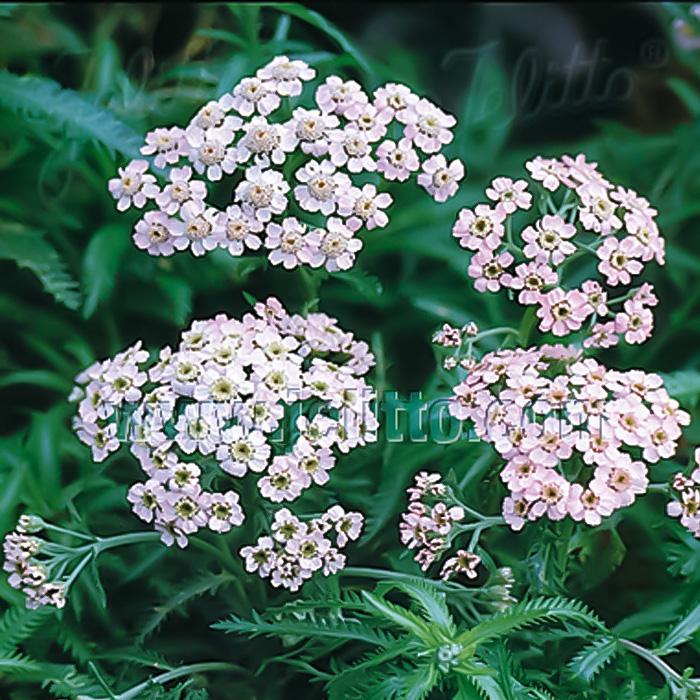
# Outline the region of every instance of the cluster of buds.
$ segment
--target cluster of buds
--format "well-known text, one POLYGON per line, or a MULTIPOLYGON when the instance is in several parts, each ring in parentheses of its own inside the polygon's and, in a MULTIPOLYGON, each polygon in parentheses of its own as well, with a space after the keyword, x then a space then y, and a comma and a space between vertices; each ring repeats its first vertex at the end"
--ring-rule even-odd
POLYGON ((500 476, 510 492, 503 502, 503 517, 514 530, 520 530, 526 522, 544 517, 559 521, 567 516, 594 526, 618 509, 632 504, 637 496, 647 492, 647 463, 654 464, 675 454, 682 426, 689 424, 690 417, 667 392, 660 376, 638 370, 621 372, 608 369, 593 359, 582 359, 580 349, 563 346, 544 346, 540 348, 502 350, 488 353, 476 363, 465 379, 454 388, 449 410, 455 418, 472 422, 477 437, 492 444, 505 462, 500 476))
POLYGON ((681 524, 691 532, 695 537, 700 538, 700 448, 696 448, 694 456, 696 466, 689 478, 679 472, 673 477, 672 487, 678 497, 667 504, 667 512, 669 516, 680 518, 681 524))
POLYGON ((611 287, 628 286, 652 259, 664 265, 664 243, 655 220, 657 213, 644 198, 632 190, 611 183, 581 154, 575 157, 564 156, 560 159, 546 159, 538 156, 525 164, 535 187, 538 216, 534 221, 525 215, 534 205, 529 181, 497 177, 485 191, 488 201, 470 209, 462 209, 452 231, 460 245, 472 252, 468 272, 478 292, 497 292, 503 288, 522 305, 535 305, 540 330, 560 337, 581 331, 590 347, 609 347, 618 343, 623 336, 627 343, 640 343, 649 338, 653 330, 653 316, 650 308, 658 304, 651 285, 645 284, 610 299, 604 285, 611 287), (577 260, 585 266, 592 257, 596 262, 599 276, 579 282, 582 272, 571 264, 577 260))
POLYGON ((387 211, 393 200, 390 194, 377 189, 377 181, 404 182, 417 173, 416 181, 439 203, 454 195, 465 170, 459 159, 448 163, 441 149, 451 142, 455 118, 401 84, 387 83, 368 96, 357 82, 332 75, 317 87, 312 108, 295 106, 306 82, 316 79, 315 70, 302 61, 278 56, 251 77, 244 78, 228 93, 202 107, 186 127, 158 128, 148 134, 140 153, 153 159, 132 160, 108 185, 119 210, 155 204, 136 225, 133 237, 136 246, 155 256, 168 255, 187 249, 198 256, 220 248, 235 256, 265 248, 272 265, 324 267, 330 272, 350 269, 363 243, 355 233, 388 225, 387 211), (225 175, 235 177, 234 195, 221 210, 212 204, 209 189, 225 175))
POLYGON ((42 606, 53 606, 57 608, 64 608, 66 601, 66 586, 65 581, 60 580, 60 571, 56 576, 53 557, 55 546, 34 534, 41 531, 42 525, 34 518, 22 516, 13 532, 7 534, 3 543, 4 562, 3 568, 8 574, 8 584, 26 594, 26 604, 29 609, 35 609, 42 606))
MULTIPOLYGON (((441 476, 437 473, 420 472, 415 478, 415 485, 407 490, 409 498, 408 510, 401 515, 400 532, 401 541, 409 550, 417 550, 414 558, 424 572, 447 552, 456 536, 460 533, 471 529, 480 532, 471 525, 460 525, 466 516, 465 507, 457 501, 451 489, 443 483, 441 476)), ((440 575, 444 581, 460 573, 471 579, 477 576, 476 570, 482 559, 472 551, 476 545, 475 539, 468 549, 461 549, 443 563, 440 575)))
POLYGON ((149 354, 138 344, 110 359, 96 363, 79 375, 73 397, 79 403, 74 425, 78 437, 92 449, 94 461, 101 461, 127 441, 148 479, 132 486, 127 495, 137 516, 155 527, 166 545, 186 546, 190 535, 205 527, 221 534, 243 523, 244 515, 236 490, 205 490, 204 484, 230 483, 230 478, 255 478, 261 497, 276 504, 296 500, 308 487, 326 485, 339 453, 376 441, 377 421, 371 405, 376 395, 363 377, 375 362, 366 343, 357 340, 324 314, 291 315, 272 297, 239 320, 220 315, 212 319, 194 322, 175 351, 166 346, 148 368, 149 354))
POLYGON ((344 568, 347 559, 339 550, 345 547, 349 541, 358 539, 363 526, 363 515, 358 512, 346 512, 340 505, 335 505, 320 516, 303 522, 286 508, 280 509, 275 513, 270 535, 260 537, 255 545, 243 547, 240 552, 248 572, 257 572, 261 578, 269 578, 273 587, 283 587, 295 593, 305 581, 319 571, 326 577, 344 568))

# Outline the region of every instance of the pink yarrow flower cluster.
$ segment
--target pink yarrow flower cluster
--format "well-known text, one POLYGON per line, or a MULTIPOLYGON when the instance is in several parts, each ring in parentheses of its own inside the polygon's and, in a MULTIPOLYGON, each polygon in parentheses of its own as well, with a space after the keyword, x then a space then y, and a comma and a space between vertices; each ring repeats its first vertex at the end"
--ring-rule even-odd
POLYGON ((449 411, 457 419, 470 421, 478 438, 492 444, 505 462, 500 477, 510 492, 503 502, 503 517, 513 530, 520 530, 526 523, 545 517, 555 521, 567 517, 595 526, 618 509, 632 504, 636 497, 646 492, 648 483, 648 466, 675 455, 682 426, 688 425, 690 418, 668 394, 659 375, 636 370, 622 372, 609 369, 593 359, 583 357, 577 348, 560 346, 495 351, 472 363, 467 377, 454 388, 449 411))
POLYGON ((94 364, 75 378, 78 385, 71 396, 79 405, 73 425, 80 440, 90 447, 95 461, 102 461, 126 442, 148 478, 130 487, 128 498, 136 515, 159 531, 165 545, 187 546, 188 538, 203 527, 221 534, 243 523, 244 515, 236 490, 208 491, 201 477, 215 469, 217 484, 223 476, 253 478, 262 497, 274 504, 292 502, 311 486, 327 484, 338 455, 376 440, 377 422, 370 405, 376 396, 363 377, 375 363, 366 343, 356 340, 326 314, 291 315, 272 297, 239 320, 221 314, 209 320, 196 321, 183 333, 177 349, 163 348, 153 363, 139 343, 114 357, 94 364), (288 448, 270 437, 292 411, 294 424, 291 431, 296 437, 288 448), (305 409, 320 400, 328 409, 307 418, 305 409), (130 415, 127 435, 117 419, 124 414, 130 415))
MULTIPOLYGON (((450 488, 445 485, 439 473, 420 472, 415 478, 415 485, 408 489, 409 501, 408 510, 402 514, 399 530, 402 543, 410 550, 417 550, 414 559, 425 572, 448 551, 460 530, 459 524, 465 519, 465 510, 456 500, 450 488)), ((476 570, 481 561, 479 556, 470 551, 459 550, 443 563, 440 576, 446 580, 461 573, 471 579, 477 576, 476 570)))
POLYGON ((672 484, 676 497, 667 504, 667 514, 672 517, 679 518, 682 525, 697 538, 700 538, 700 448, 696 448, 694 455, 695 467, 689 478, 682 473, 678 473, 673 477, 672 484))
POLYGON ((304 84, 316 78, 316 71, 304 62, 280 55, 218 99, 204 105, 186 127, 158 128, 147 134, 141 152, 144 157, 128 163, 108 185, 119 209, 153 207, 134 225, 134 245, 154 256, 167 256, 189 249, 197 257, 222 248, 234 256, 265 249, 271 263, 289 269, 302 265, 326 268, 330 273, 351 268, 362 245, 358 232, 388 226, 392 196, 359 179, 366 173, 378 173, 382 180, 404 182, 413 176, 437 203, 454 196, 465 173, 460 160, 447 161, 441 150, 452 141, 456 119, 403 85, 388 83, 369 96, 357 82, 331 75, 317 87, 312 107, 295 107, 289 119, 277 115, 285 99, 300 97, 304 84), (236 174, 240 175, 231 200, 223 210, 209 203, 208 184, 236 174), (304 221, 290 215, 290 204, 304 212, 304 221), (156 169, 150 173, 149 157, 156 169))
POLYGON ((52 579, 50 556, 45 554, 45 550, 50 548, 50 543, 34 534, 41 528, 33 527, 28 517, 22 515, 15 530, 6 535, 3 542, 4 563, 3 568, 8 575, 8 582, 11 587, 19 590, 27 596, 25 600, 27 608, 34 609, 45 606, 51 606, 61 609, 66 605, 66 586, 64 581, 52 579))
POLYGON ((531 180, 496 177, 486 189, 487 202, 460 211, 452 233, 461 246, 472 252, 468 272, 479 292, 509 290, 522 305, 535 305, 540 330, 561 337, 581 330, 585 334, 588 347, 608 347, 621 341, 634 344, 645 342, 653 332, 653 316, 650 309, 656 302, 651 285, 646 284, 614 296, 607 288, 631 285, 650 260, 664 265, 664 241, 655 222, 657 212, 646 199, 631 190, 609 182, 582 153, 575 157, 564 156, 560 159, 546 159, 538 156, 525 164, 531 180), (575 260, 585 261, 595 260, 598 276, 573 286, 566 279, 580 279, 575 260), (533 200, 538 204, 537 219, 527 215, 533 208, 533 200), (536 200, 529 189, 534 184, 536 200))
POLYGON ((271 534, 260 537, 256 544, 243 547, 240 552, 248 572, 257 572, 261 578, 269 578, 273 587, 282 587, 294 592, 317 571, 328 577, 345 567, 347 557, 339 551, 361 535, 364 519, 360 512, 346 512, 340 505, 335 505, 320 516, 304 522, 285 507, 275 512, 271 534))

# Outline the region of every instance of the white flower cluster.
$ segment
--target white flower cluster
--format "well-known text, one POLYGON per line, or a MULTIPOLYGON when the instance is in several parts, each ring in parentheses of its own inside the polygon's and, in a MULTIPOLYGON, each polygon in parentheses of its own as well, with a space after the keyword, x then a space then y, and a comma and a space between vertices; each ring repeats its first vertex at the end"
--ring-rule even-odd
POLYGON ((291 315, 272 297, 239 320, 220 315, 210 320, 196 321, 182 336, 178 349, 162 348, 158 360, 146 371, 148 356, 139 343, 111 359, 96 363, 78 376, 73 398, 80 402, 74 426, 79 438, 91 447, 95 461, 104 460, 126 438, 148 479, 131 487, 128 497, 137 516, 153 524, 165 543, 186 546, 188 536, 204 526, 221 533, 241 524, 244 517, 236 491, 211 491, 203 489, 203 472, 209 471, 205 483, 222 479, 221 471, 236 478, 254 473, 260 495, 273 503, 293 501, 314 484, 325 485, 337 459, 334 449, 343 453, 376 440, 377 421, 370 405, 376 396, 363 377, 375 362, 366 343, 355 339, 326 314, 291 315), (285 417, 290 417, 290 435, 277 440, 275 433, 286 429, 285 417), (128 416, 128 435, 122 437, 119 420, 128 416))
POLYGON ((439 203, 454 195, 465 170, 460 160, 449 162, 439 151, 451 141, 455 118, 401 84, 389 83, 374 91, 371 100, 357 82, 332 76, 316 88, 314 108, 293 107, 290 118, 271 119, 284 100, 300 96, 304 82, 314 79, 315 71, 302 61, 279 56, 251 77, 242 79, 231 92, 203 106, 186 127, 159 128, 149 133, 141 150, 168 179, 160 186, 146 159, 133 160, 108 182, 119 211, 154 203, 158 208, 147 212, 136 225, 133 237, 135 245, 153 255, 169 255, 188 248, 197 256, 221 247, 234 256, 265 247, 271 263, 290 269, 302 264, 334 271, 350 269, 362 244, 357 231, 387 226, 391 195, 377 190, 378 175, 385 180, 402 182, 418 171, 417 182, 439 203), (234 174, 238 175, 232 200, 221 210, 209 202, 206 181, 215 182, 234 174), (289 213, 291 209, 304 211, 304 222, 289 213))
POLYGON ((320 516, 304 523, 286 508, 281 509, 275 513, 271 536, 261 536, 255 545, 242 548, 241 555, 245 560, 247 571, 258 573, 261 578, 269 578, 274 587, 283 587, 295 592, 314 572, 321 571, 326 577, 345 567, 346 556, 339 552, 349 541, 358 539, 363 525, 363 516, 358 512, 346 512, 340 505, 335 505, 320 516), (335 546, 330 538, 335 537, 335 546))

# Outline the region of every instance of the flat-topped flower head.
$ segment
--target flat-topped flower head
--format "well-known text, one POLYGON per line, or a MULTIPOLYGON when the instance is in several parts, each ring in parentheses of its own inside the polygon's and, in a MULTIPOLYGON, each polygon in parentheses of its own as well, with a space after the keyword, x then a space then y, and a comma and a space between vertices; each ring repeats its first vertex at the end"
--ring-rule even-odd
MULTIPOLYGON (((227 482, 244 478, 270 504, 294 503, 308 489, 325 487, 343 463, 339 456, 376 439, 377 422, 370 404, 376 396, 364 377, 375 362, 368 348, 324 313, 290 314, 272 297, 239 319, 220 315, 191 324, 174 349, 164 347, 153 360, 139 343, 112 358, 92 365, 78 376, 77 411, 73 427, 79 439, 90 448, 95 462, 105 460, 126 442, 144 472, 145 478, 129 488, 127 498, 135 515, 158 531, 165 545, 187 546, 188 538, 203 529, 222 534, 243 523, 245 504, 227 482), (132 416, 125 430, 120 421, 123 415, 132 416), (274 438, 279 427, 287 439, 274 438), (326 409, 316 416, 319 401, 326 409)), ((337 550, 359 535, 362 517, 336 507, 320 518, 297 517, 298 529, 282 541, 279 533, 290 531, 288 525, 273 529, 276 544, 243 552, 248 568, 265 574, 274 570, 271 552, 283 545, 288 561, 308 572, 323 571, 328 575, 342 567, 344 560, 337 550)), ((297 252, 285 237, 298 232, 302 238, 307 262, 334 270, 349 266, 358 242, 339 218, 330 217, 327 231, 308 233, 300 222, 288 216, 281 228, 277 252, 283 265, 297 252)), ((256 226, 252 212, 232 204, 227 219, 256 226)), ((291 523, 292 515, 288 509, 279 518, 291 523)), ((201 208, 191 215, 204 216, 201 208)))
POLYGON ((585 348, 611 347, 622 341, 639 344, 650 337, 653 327, 652 307, 656 298, 648 282, 623 294, 611 294, 609 287, 631 285, 649 261, 664 262, 664 243, 655 220, 658 212, 636 191, 612 184, 584 154, 549 159, 537 156, 525 164, 531 179, 494 178, 484 193, 489 201, 461 210, 453 227, 453 234, 461 246, 473 252, 469 269, 478 291, 496 291, 502 287, 517 291, 517 302, 526 305, 536 305, 540 331, 560 336, 580 332, 585 348), (498 259, 505 254, 512 256, 516 271, 498 284, 487 285, 481 272, 485 259, 498 259))
MULTIPOLYGON (((492 444, 502 460, 501 479, 508 490, 502 504, 503 519, 513 530, 520 530, 529 522, 545 518, 556 521, 568 517, 594 527, 616 510, 629 506, 648 489, 650 466, 675 455, 683 426, 690 418, 669 396, 660 376, 638 370, 612 371, 591 358, 584 359, 579 347, 546 346, 539 348, 500 350, 488 353, 471 363, 467 377, 454 387, 449 411, 455 418, 467 421, 479 439, 492 444)), ((581 323, 576 310, 588 302, 557 289, 557 297, 551 297, 550 316, 545 320, 556 329, 556 324, 581 323), (566 313, 555 311, 556 305, 568 305, 566 313)), ((470 342, 446 345, 452 357, 458 362, 462 352, 473 353, 470 342)), ((428 521, 420 519, 410 525, 420 525, 419 533, 425 534, 428 521)), ((683 505, 672 505, 673 514, 681 514, 683 505)), ((687 489, 684 481, 679 490, 687 489)))
MULTIPOLYGON (((369 173, 376 173, 371 184, 380 194, 371 201, 364 199, 355 212, 342 211, 348 227, 356 234, 389 224, 388 208, 394 199, 383 193, 384 180, 417 185, 440 204, 456 194, 466 170, 461 160, 447 160, 441 150, 452 141, 456 120, 428 100, 413 93, 407 86, 391 82, 376 89, 370 98, 358 81, 332 75, 317 80, 315 69, 303 60, 285 55, 275 57, 251 76, 244 77, 228 92, 203 104, 185 126, 159 127, 147 133, 141 150, 142 158, 123 166, 107 186, 120 211, 133 207, 146 210, 135 226, 134 243, 153 256, 168 256, 187 249, 196 257, 221 249, 236 257, 258 250, 266 250, 269 260, 278 258, 277 232, 290 212, 309 230, 329 231, 328 217, 337 217, 339 200, 349 191, 366 190, 369 173), (214 236, 204 235, 202 221, 191 216, 194 207, 207 213, 204 219, 216 228, 214 236), (290 191, 297 211, 287 212, 290 191), (235 205, 246 215, 226 213, 235 205), (189 229, 189 235, 180 236, 180 228, 189 229), (225 191, 234 194, 227 201, 225 191)), ((359 236, 348 239, 347 254, 333 254, 344 241, 333 234, 324 238, 327 254, 320 264, 319 250, 296 258, 299 265, 324 265, 329 272, 348 269, 363 246, 359 236)), ((626 192, 618 195, 634 203, 634 218, 629 221, 637 236, 652 241, 656 256, 661 255, 657 238, 648 222, 648 209, 626 192)))

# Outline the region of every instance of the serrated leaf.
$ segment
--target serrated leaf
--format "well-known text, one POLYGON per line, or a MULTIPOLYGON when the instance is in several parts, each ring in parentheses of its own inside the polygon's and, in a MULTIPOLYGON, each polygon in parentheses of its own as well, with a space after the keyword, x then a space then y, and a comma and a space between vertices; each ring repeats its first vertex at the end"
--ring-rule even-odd
POLYGON ((607 665, 618 652, 619 648, 616 639, 612 637, 602 637, 585 647, 573 658, 569 664, 570 670, 576 675, 580 677, 588 683, 607 665))
POLYGON ((29 116, 33 118, 31 123, 62 135, 101 143, 111 150, 130 158, 138 157, 142 139, 133 129, 117 119, 111 111, 89 100, 78 92, 64 88, 51 79, 31 76, 19 76, 7 71, 0 70, 0 106, 22 116, 29 116))
POLYGON ((668 632, 659 643, 653 651, 658 655, 663 655, 675 652, 679 646, 693 638, 700 627, 700 603, 692 609, 675 625, 668 632))
POLYGON ((39 278, 45 289, 49 293, 60 303, 73 310, 77 309, 80 304, 79 284, 68 272, 65 264, 54 247, 46 240, 41 232, 16 224, 5 222, 0 227, 0 259, 14 260, 18 266, 29 269, 39 278))

